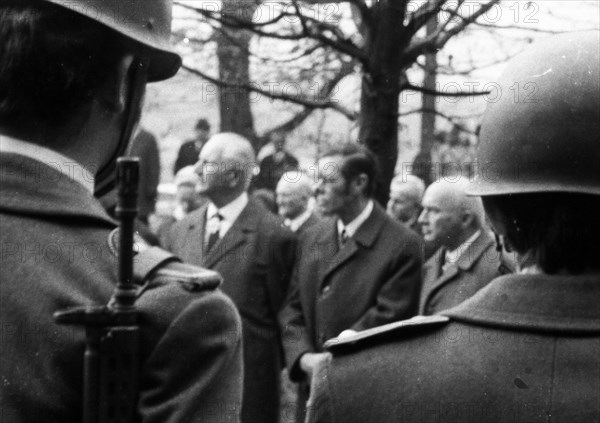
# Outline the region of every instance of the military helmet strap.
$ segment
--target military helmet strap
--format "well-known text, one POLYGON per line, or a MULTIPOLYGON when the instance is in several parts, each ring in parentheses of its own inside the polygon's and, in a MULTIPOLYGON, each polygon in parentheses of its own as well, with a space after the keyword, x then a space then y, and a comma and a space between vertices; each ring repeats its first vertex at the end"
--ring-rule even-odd
POLYGON ((128 79, 130 88, 124 113, 124 121, 118 145, 110 159, 96 174, 95 183, 94 195, 98 198, 105 196, 111 192, 115 187, 116 179, 116 162, 117 158, 123 156, 128 150, 129 145, 137 125, 144 95, 147 76, 148 62, 137 56, 132 63, 128 79))

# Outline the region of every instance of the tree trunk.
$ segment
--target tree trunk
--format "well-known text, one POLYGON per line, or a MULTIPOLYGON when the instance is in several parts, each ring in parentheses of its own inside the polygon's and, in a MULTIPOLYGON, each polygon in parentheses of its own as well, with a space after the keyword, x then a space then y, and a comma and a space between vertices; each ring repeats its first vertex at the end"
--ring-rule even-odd
MULTIPOLYGON (((225 29, 217 35, 217 55, 219 62, 219 79, 241 86, 250 82, 249 69, 249 56, 248 49, 252 35, 249 31, 225 29)), ((249 138, 256 150, 258 141, 255 132, 250 100, 250 93, 240 88, 223 87, 219 89, 220 111, 221 124, 219 129, 224 132, 234 132, 249 138)), ((257 5, 254 1, 240 0, 224 0, 222 11, 223 15, 230 14, 237 18, 241 16, 250 21, 257 5)))
POLYGON ((398 155, 398 129, 399 99, 403 69, 401 54, 409 40, 405 40, 402 23, 405 16, 406 2, 395 0, 381 0, 372 7, 373 22, 365 39, 366 45, 364 50, 369 54, 368 69, 364 69, 362 81, 360 124, 360 131, 359 138, 377 157, 379 161, 379 176, 378 187, 374 197, 382 204, 386 205, 389 195, 389 185, 393 177, 398 155))

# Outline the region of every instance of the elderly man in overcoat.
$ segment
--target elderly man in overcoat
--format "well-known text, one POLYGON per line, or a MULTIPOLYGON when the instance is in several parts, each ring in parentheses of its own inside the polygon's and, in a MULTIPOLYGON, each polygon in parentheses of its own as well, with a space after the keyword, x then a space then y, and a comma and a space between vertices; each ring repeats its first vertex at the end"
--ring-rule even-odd
POLYGON ((255 167, 254 152, 248 140, 234 133, 219 133, 210 138, 201 151, 196 169, 200 177, 199 192, 210 199, 209 203, 188 215, 174 225, 168 237, 167 248, 180 256, 187 262, 203 266, 220 272, 224 279, 222 288, 234 301, 241 313, 243 326, 244 364, 244 397, 242 407, 242 423, 263 423, 276 422, 278 418, 279 396, 279 376, 283 365, 280 334, 276 318, 288 288, 295 252, 295 236, 283 224, 282 219, 270 213, 256 200, 248 196, 247 192, 255 167))
POLYGON ((485 216, 481 199, 476 197, 468 197, 466 192, 468 181, 456 181, 438 180, 428 187, 422 200, 423 210, 419 218, 425 240, 441 246, 423 266, 423 281, 419 304, 419 315, 430 315, 457 305, 469 298, 500 274, 501 261, 502 255, 496 250, 494 240, 484 225, 485 216))

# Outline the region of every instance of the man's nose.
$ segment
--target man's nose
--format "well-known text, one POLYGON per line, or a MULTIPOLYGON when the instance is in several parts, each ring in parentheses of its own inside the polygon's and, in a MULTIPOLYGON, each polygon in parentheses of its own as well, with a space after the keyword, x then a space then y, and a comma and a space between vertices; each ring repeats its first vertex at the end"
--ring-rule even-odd
POLYGON ((202 176, 202 168, 203 166, 201 162, 199 161, 198 160, 194 166, 194 171, 197 175, 202 176))
POLYGON ((313 186, 312 189, 313 196, 315 196, 323 193, 322 182, 321 180, 317 180, 313 186))

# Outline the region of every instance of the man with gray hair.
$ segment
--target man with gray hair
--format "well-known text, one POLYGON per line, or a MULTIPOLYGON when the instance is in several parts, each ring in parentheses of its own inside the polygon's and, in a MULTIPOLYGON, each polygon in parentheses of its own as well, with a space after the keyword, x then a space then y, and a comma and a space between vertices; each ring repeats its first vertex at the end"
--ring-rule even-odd
POLYGON ((319 218, 314 214, 309 206, 309 202, 312 196, 312 187, 313 183, 310 177, 304 172, 299 170, 285 172, 279 181, 276 188, 276 199, 279 215, 285 219, 284 222, 291 230, 299 235, 319 221, 319 218))
POLYGON ((282 367, 280 336, 276 317, 286 293, 294 259, 295 237, 282 223, 279 217, 265 211, 264 207, 247 193, 256 165, 254 152, 249 141, 236 133, 219 133, 210 138, 201 150, 196 168, 199 178, 198 191, 210 200, 208 204, 189 214, 171 229, 167 247, 189 263, 198 264, 217 271, 223 276, 222 290, 232 298, 242 317, 243 330, 244 386, 241 419, 242 423, 276 423, 278 418, 279 375, 282 367))
POLYGON ((485 216, 481 200, 477 197, 466 197, 467 180, 462 179, 454 182, 439 180, 428 187, 422 201, 423 210, 418 220, 422 227, 424 239, 429 242, 437 242, 441 246, 430 259, 426 261, 423 267, 423 282, 419 304, 419 314, 428 315, 456 306, 473 295, 500 274, 500 253, 496 252, 493 238, 484 227, 485 216))
POLYGON ((421 211, 421 202, 425 189, 425 184, 419 177, 412 175, 407 175, 399 174, 394 177, 390 185, 390 197, 387 206, 387 214, 393 218, 419 234, 421 234, 418 218, 421 211))
MULTIPOLYGON (((387 206, 387 214, 391 217, 396 220, 422 237, 421 224, 417 221, 422 210, 421 203, 425 190, 425 184, 422 179, 416 176, 399 174, 394 177, 390 185, 390 197, 387 206)), ((438 241, 423 241, 423 259, 427 260, 436 252, 440 245, 438 241)))

